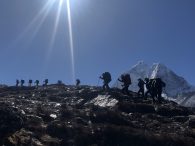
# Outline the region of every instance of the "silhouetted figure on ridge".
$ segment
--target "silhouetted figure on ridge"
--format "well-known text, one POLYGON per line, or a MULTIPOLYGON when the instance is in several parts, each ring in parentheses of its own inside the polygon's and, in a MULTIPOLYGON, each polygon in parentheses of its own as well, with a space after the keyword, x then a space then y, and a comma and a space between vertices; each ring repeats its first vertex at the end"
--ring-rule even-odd
POLYGON ((106 72, 101 75, 103 76, 99 76, 101 77, 99 78, 103 80, 103 90, 107 90, 110 89, 109 84, 110 83, 112 79, 111 78, 111 74, 108 72, 106 72))
POLYGON ((35 83, 37 89, 39 85, 39 80, 36 80, 35 83))
POLYGON ((152 88, 153 90, 152 89, 153 94, 152 92, 153 96, 157 97, 158 101, 161 102, 162 97, 162 93, 163 89, 166 85, 165 82, 163 82, 161 78, 157 78, 153 80, 152 88))
POLYGON ((28 83, 29 83, 29 87, 31 87, 33 82, 31 79, 30 79, 28 83))
POLYGON ((167 86, 166 85, 165 82, 163 82, 161 78, 150 79, 146 78, 145 81, 146 79, 146 87, 148 91, 147 91, 145 95, 147 98, 147 96, 149 92, 153 100, 153 102, 155 102, 155 98, 157 98, 160 104, 162 99, 162 95, 163 87, 167 86))
POLYGON ((16 83, 16 87, 18 87, 20 82, 19 81, 17 78, 16 83))
POLYGON ((128 89, 131 84, 131 79, 130 74, 122 74, 121 77, 122 78, 117 80, 123 83, 122 88, 123 86, 122 90, 122 93, 125 94, 129 95, 129 90, 128 89))
POLYGON ((81 82, 80 81, 78 78, 76 81, 76 86, 79 86, 81 82))
POLYGON ((44 82, 43 86, 47 86, 48 84, 48 79, 45 79, 44 82))
POLYGON ((25 82, 26 81, 22 79, 20 83, 21 83, 21 87, 23 87, 25 82))
POLYGON ((145 83, 140 77, 138 80, 138 84, 139 90, 138 92, 139 96, 141 92, 141 96, 144 97, 144 87, 145 83))
POLYGON ((58 80, 57 84, 60 85, 62 85, 62 81, 60 80, 58 80))
POLYGON ((153 79, 145 78, 145 82, 146 88, 147 90, 145 94, 145 95, 146 100, 149 93, 151 96, 151 91, 152 81, 153 79))

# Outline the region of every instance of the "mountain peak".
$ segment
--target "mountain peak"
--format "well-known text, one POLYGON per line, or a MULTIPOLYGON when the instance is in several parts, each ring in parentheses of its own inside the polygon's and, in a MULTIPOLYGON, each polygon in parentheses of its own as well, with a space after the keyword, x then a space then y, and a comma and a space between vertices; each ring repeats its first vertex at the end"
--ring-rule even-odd
MULTIPOLYGON (((129 73, 131 76, 132 81, 132 85, 130 86, 130 90, 137 92, 138 90, 138 85, 137 87, 138 82, 137 79, 141 78, 143 79, 147 77, 150 78, 160 78, 166 83, 166 87, 163 93, 169 97, 177 98, 179 94, 190 92, 192 91, 192 86, 182 77, 181 77, 175 73, 165 65, 161 63, 154 63, 150 66, 143 61, 140 61, 135 65, 127 72, 125 73, 129 73)), ((121 88, 121 84, 117 82, 116 81, 115 87, 121 88)))
POLYGON ((137 61, 139 62, 132 67, 132 68, 143 67, 148 66, 148 64, 147 64, 143 61, 137 61))
POLYGON ((148 72, 149 68, 148 64, 147 64, 143 61, 139 61, 137 64, 132 67, 130 72, 138 72, 136 73, 140 72, 142 74, 146 72, 148 72))

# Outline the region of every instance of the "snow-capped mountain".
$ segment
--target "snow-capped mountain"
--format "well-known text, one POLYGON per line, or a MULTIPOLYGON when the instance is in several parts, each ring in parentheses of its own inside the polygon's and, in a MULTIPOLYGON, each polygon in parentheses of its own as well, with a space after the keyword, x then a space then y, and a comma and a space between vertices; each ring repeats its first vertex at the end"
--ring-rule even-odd
MULTIPOLYGON (((140 61, 128 71, 123 73, 129 73, 131 77, 132 81, 132 84, 129 89, 136 92, 137 90, 138 92, 138 86, 137 86, 139 77, 140 78, 143 79, 147 77, 149 78, 153 78, 160 77, 166 84, 166 88, 164 89, 164 93, 167 97, 171 97, 172 98, 178 102, 182 103, 188 97, 189 99, 192 95, 195 99, 195 94, 191 94, 191 95, 190 97, 188 96, 182 97, 185 99, 181 99, 182 94, 183 96, 189 94, 187 93, 193 93, 194 90, 195 92, 195 87, 189 84, 184 78, 179 76, 170 69, 168 68, 164 65, 160 63, 155 63, 151 66, 148 65, 142 61, 140 61), (177 100, 179 100, 180 98, 180 101, 177 100)), ((118 81, 115 82, 114 87, 122 88, 121 87, 121 83, 118 81)), ((187 103, 187 102, 188 101, 184 102, 187 103)))

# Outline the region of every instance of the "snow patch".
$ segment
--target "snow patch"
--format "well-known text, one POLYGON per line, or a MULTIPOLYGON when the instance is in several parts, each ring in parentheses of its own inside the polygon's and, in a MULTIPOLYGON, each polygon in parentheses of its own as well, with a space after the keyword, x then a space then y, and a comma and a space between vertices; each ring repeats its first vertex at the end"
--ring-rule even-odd
POLYGON ((115 99, 110 97, 110 95, 97 95, 99 96, 90 101, 90 103, 91 103, 98 106, 103 107, 114 107, 118 102, 119 101, 115 99))

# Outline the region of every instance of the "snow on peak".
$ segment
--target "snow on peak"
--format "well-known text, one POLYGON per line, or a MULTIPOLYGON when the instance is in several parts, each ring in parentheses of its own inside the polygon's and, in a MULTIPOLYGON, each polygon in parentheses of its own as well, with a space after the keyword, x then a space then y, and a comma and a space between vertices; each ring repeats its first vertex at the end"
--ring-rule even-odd
POLYGON ((158 63, 154 63, 152 66, 150 72, 151 70, 150 74, 150 78, 156 78, 162 75, 159 74, 162 74, 168 70, 167 67, 162 64, 158 63))
MULTIPOLYGON (((168 95, 167 96, 176 98, 178 95, 192 91, 193 88, 184 78, 177 75, 170 69, 163 64, 161 63, 154 63, 151 67, 142 61, 141 61, 132 67, 130 71, 124 73, 129 73, 131 76, 132 81, 132 85, 130 86, 130 90, 137 92, 138 91, 138 87, 137 85, 138 81, 136 81, 140 78, 144 79, 144 78, 148 77, 149 78, 155 78, 159 77, 160 78, 166 83, 166 87, 164 91, 164 94, 168 95)), ((116 87, 121 88, 121 83, 117 81, 114 85, 116 87)))
MULTIPOLYGON (((150 67, 145 63, 142 61, 140 61, 135 65, 128 71, 123 74, 127 74, 126 73, 130 74, 131 78, 133 84, 130 86, 130 90, 135 91, 139 90, 138 89, 138 85, 137 87, 139 77, 140 78, 144 78, 149 76, 146 75, 148 75, 150 67)), ((122 88, 122 87, 121 84, 122 86, 121 82, 117 81, 116 82, 114 85, 114 87, 122 88)), ((119 77, 120 79, 120 76, 119 77)))

